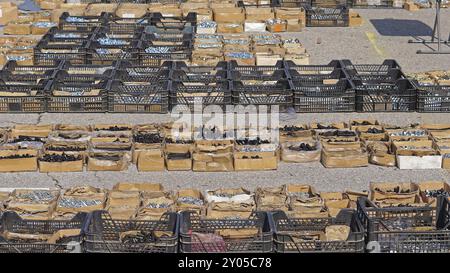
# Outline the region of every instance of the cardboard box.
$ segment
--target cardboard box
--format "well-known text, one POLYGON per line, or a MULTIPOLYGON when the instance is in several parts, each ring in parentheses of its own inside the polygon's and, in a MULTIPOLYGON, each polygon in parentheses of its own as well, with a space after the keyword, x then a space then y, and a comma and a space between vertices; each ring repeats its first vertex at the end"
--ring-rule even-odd
POLYGON ((120 183, 116 183, 113 187, 113 190, 120 191, 133 191, 152 192, 163 192, 164 188, 162 184, 158 183, 138 183, 122 182, 118 182, 120 183))
POLYGON ((244 9, 240 8, 217 8, 213 9, 214 16, 214 20, 218 23, 233 23, 240 24, 244 23, 245 19, 245 13, 244 9))
POLYGON ((349 208, 350 208, 350 201, 344 193, 340 192, 320 192, 320 197, 324 200, 325 206, 327 210, 330 217, 336 217, 342 209, 349 208))
POLYGON ((20 136, 39 137, 44 138, 48 137, 50 133, 53 129, 53 125, 27 125, 17 124, 19 125, 15 125, 13 129, 11 129, 10 137, 13 138, 20 136))
POLYGON ((36 171, 38 166, 37 161, 38 151, 33 149, 22 149, 20 150, 0 150, 0 172, 17 172, 36 171), (7 158, 13 156, 24 156, 28 155, 31 157, 7 158))
POLYGON ((286 142, 281 144, 281 160, 285 162, 298 163, 303 163, 316 162, 320 161, 321 155, 321 150, 320 143, 316 141, 303 141, 301 142, 286 142), (290 147, 298 147, 303 144, 307 144, 317 149, 316 150, 310 151, 298 151, 290 149, 290 147))
POLYGON ((278 61, 282 61, 283 57, 279 55, 275 55, 268 53, 257 53, 255 54, 256 58, 256 65, 259 66, 274 66, 278 61))
POLYGON ((346 168, 363 167, 368 166, 368 155, 363 149, 355 151, 356 150, 332 151, 328 151, 324 148, 322 151, 321 161, 323 165, 327 168, 346 168))
POLYGON ((43 35, 47 33, 50 29, 51 28, 53 27, 51 26, 47 27, 43 27, 37 26, 33 24, 31 26, 31 34, 34 35, 43 35))
POLYGON ((137 160, 137 165, 138 171, 164 171, 165 169, 165 165, 164 156, 162 150, 158 149, 153 149, 155 150, 144 150, 140 151, 137 160))
POLYGON ((287 32, 300 32, 302 29, 302 21, 299 19, 287 19, 286 22, 287 22, 286 29, 287 32))
POLYGON ((302 27, 305 27, 306 19, 306 12, 304 8, 276 8, 275 11, 275 18, 285 20, 291 20, 296 19, 301 20, 302 27))
POLYGON ((305 53, 307 54, 296 55, 298 54, 286 54, 284 58, 285 61, 291 61, 295 63, 293 64, 300 65, 309 65, 310 61, 310 57, 309 54, 305 53))
POLYGON ((217 26, 217 33, 240 33, 244 32, 244 29, 243 24, 233 23, 218 23, 217 26))
POLYGON ((116 191, 114 190, 108 193, 108 200, 106 205, 106 209, 109 213, 113 219, 130 219, 135 218, 141 202, 141 195, 139 192, 125 191, 116 191))
POLYGON ((442 155, 436 150, 433 147, 432 141, 426 140, 421 141, 393 141, 393 150, 396 154, 397 164, 400 169, 438 169, 442 167, 442 155), (403 149, 404 146, 412 147, 416 147, 416 149, 403 149))
POLYGON ((233 157, 232 153, 225 153, 197 152, 193 152, 193 171, 208 172, 225 172, 234 170, 233 163, 233 157))
POLYGON ((265 22, 258 22, 246 20, 244 26, 244 31, 247 32, 265 32, 266 30, 266 26, 265 22))
POLYGON ((116 10, 115 14, 119 17, 122 18, 140 18, 144 16, 147 12, 148 7, 150 6, 146 4, 126 3, 121 3, 116 10))
POLYGON ((180 189, 176 194, 175 198, 176 206, 176 210, 177 212, 181 211, 190 210, 196 211, 199 215, 204 215, 206 207, 205 206, 205 202, 203 194, 199 190, 195 189, 180 189), (199 204, 191 204, 190 202, 186 202, 185 203, 184 198, 191 198, 198 201, 199 204))
MULTIPOLYGON (((83 156, 79 153, 74 152, 70 154, 80 158, 79 160, 62 162, 49 162, 43 161, 39 159, 38 161, 39 167, 40 172, 48 173, 49 172, 82 172, 83 170, 84 160, 84 156, 83 156)), ((56 153, 51 153, 54 154, 58 154, 56 153)))
POLYGON ((277 20, 271 23, 268 21, 266 21, 266 23, 268 31, 273 32, 285 32, 286 30, 287 25, 287 21, 286 20, 276 19, 277 20))
POLYGON ((234 165, 236 171, 248 171, 269 170, 276 170, 278 166, 278 160, 276 152, 234 152, 234 165))
POLYGON ((89 16, 100 16, 102 12, 116 13, 115 12, 118 6, 118 4, 108 3, 101 3, 103 4, 97 3, 90 3, 86 8, 84 15, 89 16))
POLYGON ((306 54, 306 50, 301 43, 288 43, 285 41, 287 40, 283 41, 283 47, 285 50, 285 54, 292 55, 302 55, 306 54))
POLYGON ((88 158, 87 171, 123 171, 127 169, 130 161, 131 157, 129 153, 112 152, 106 153, 99 153, 90 153, 88 158))
POLYGON ((18 10, 17 5, 11 2, 2 2, 4 3, 0 3, 0 25, 5 25, 9 23, 18 19, 18 10))
POLYGON ((285 186, 286 194, 289 198, 289 207, 291 211, 300 211, 310 213, 319 213, 325 210, 324 203, 323 199, 319 195, 312 186, 307 185, 303 184, 288 184, 285 186))
POLYGON ((105 190, 88 186, 78 186, 66 190, 58 199, 56 209, 53 215, 55 219, 63 219, 72 218, 79 212, 91 212, 95 210, 103 210, 105 207, 107 197, 107 193, 105 190), (73 203, 74 202, 90 201, 93 203, 89 205, 79 206, 71 206, 70 203, 71 199, 73 203))
POLYGON ((253 54, 248 55, 252 57, 248 58, 238 58, 234 56, 229 54, 229 53, 233 54, 233 52, 225 52, 224 55, 224 60, 226 61, 230 61, 234 60, 236 61, 238 65, 255 65, 256 63, 256 59, 253 54))
POLYGON ((408 1, 404 3, 404 9, 406 9, 408 11, 416 11, 420 10, 420 7, 413 2, 408 2, 408 1))
POLYGON ((174 198, 171 193, 167 192, 149 192, 144 194, 143 193, 143 198, 142 205, 139 209, 136 216, 135 220, 159 220, 165 212, 175 211, 175 203, 174 198), (156 203, 159 208, 155 208, 156 203))
POLYGON ((356 27, 361 26, 363 22, 362 18, 359 14, 359 13, 352 11, 350 11, 349 14, 349 26, 352 27, 356 27))
POLYGON ((39 4, 40 8, 44 10, 52 10, 60 8, 61 3, 65 2, 62 0, 43 0, 45 1, 40 1, 39 4))
POLYGON ((31 24, 27 23, 16 23, 12 22, 5 26, 3 32, 4 34, 15 35, 27 35, 31 34, 31 24))
POLYGON ((418 202, 419 188, 416 184, 408 182, 371 182, 370 185, 370 200, 376 202, 387 204, 410 204, 418 202))
POLYGON ((285 186, 278 186, 276 187, 265 187, 263 188, 259 187, 256 189, 255 196, 257 210, 262 211, 267 211, 280 210, 287 211, 289 208, 289 202, 288 197, 286 194, 286 190, 285 186))
POLYGON ((171 145, 166 144, 165 151, 165 159, 167 170, 192 170, 192 151, 193 145, 173 144, 169 144, 171 145), (179 156, 173 156, 177 154, 184 154, 187 156, 179 156))
POLYGON ((272 8, 268 7, 247 7, 245 8, 246 16, 246 20, 250 21, 254 21, 265 22, 266 20, 273 19, 275 16, 273 11, 272 8))
POLYGON ((448 183, 440 181, 427 181, 423 182, 417 183, 417 185, 419 189, 419 193, 421 198, 424 203, 429 204, 434 207, 436 207, 437 198, 430 196, 426 196, 429 195, 425 192, 428 190, 434 190, 434 191, 438 190, 442 190, 446 192, 450 193, 450 186, 448 183))
POLYGON ((220 189, 206 192, 205 199, 208 204, 207 210, 206 214, 207 218, 223 219, 231 216, 235 216, 247 219, 250 215, 256 208, 255 200, 254 199, 254 195, 247 190, 242 188, 231 188, 229 189, 220 189))

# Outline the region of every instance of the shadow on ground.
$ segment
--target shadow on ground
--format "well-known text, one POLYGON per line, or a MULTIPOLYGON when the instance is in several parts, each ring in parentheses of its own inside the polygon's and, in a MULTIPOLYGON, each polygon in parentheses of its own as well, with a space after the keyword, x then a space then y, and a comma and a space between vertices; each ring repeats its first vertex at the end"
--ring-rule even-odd
POLYGON ((420 21, 416 20, 394 19, 371 19, 370 21, 376 29, 380 35, 385 36, 409 36, 413 37, 422 36, 431 36, 432 32, 432 28, 426 24, 420 21))

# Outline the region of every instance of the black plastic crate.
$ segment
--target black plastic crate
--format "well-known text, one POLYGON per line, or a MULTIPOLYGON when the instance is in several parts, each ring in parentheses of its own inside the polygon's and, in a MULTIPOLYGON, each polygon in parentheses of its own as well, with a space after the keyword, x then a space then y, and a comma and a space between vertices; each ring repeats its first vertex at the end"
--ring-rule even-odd
POLYGON ((139 38, 141 39, 141 40, 149 42, 154 45, 158 45, 163 46, 167 45, 172 46, 180 46, 184 45, 186 41, 193 43, 193 35, 190 33, 167 33, 169 34, 161 33, 163 34, 151 33, 151 34, 142 32, 139 38))
POLYGON ((417 112, 450 112, 450 86, 418 86, 417 95, 417 112))
POLYGON ((356 110, 359 112, 408 112, 416 110, 416 99, 417 91, 408 79, 401 79, 392 84, 380 83, 381 84, 373 83, 363 84, 355 86, 356 94, 356 110))
POLYGON ((400 65, 396 61, 391 59, 387 59, 381 64, 354 64, 349 60, 342 60, 341 65, 344 70, 347 74, 350 79, 355 80, 359 80, 366 83, 371 82, 375 82, 384 81, 392 82, 402 78, 406 78, 406 76, 402 73, 400 65))
POLYGON ((278 61, 275 66, 252 66, 238 65, 236 61, 230 61, 228 67, 230 71, 229 78, 233 80, 255 80, 276 81, 282 79, 286 79, 287 75, 284 66, 284 62, 278 61))
POLYGON ((80 113, 89 112, 91 113, 96 112, 106 112, 108 108, 106 86, 107 82, 102 82, 98 83, 94 82, 64 82, 54 81, 46 87, 47 105, 47 112, 82 112, 80 113), (84 94, 94 90, 98 90, 98 94, 94 95, 84 94), (57 95, 54 91, 63 92, 57 95))
POLYGON ((105 25, 110 16, 111 15, 107 13, 103 13, 99 16, 71 16, 68 12, 64 12, 60 17, 59 24, 59 29, 66 31, 92 31, 94 28, 105 25))
POLYGON ((233 104, 238 105, 264 105, 268 106, 277 105, 280 111, 285 111, 287 108, 292 106, 293 100, 293 93, 290 87, 288 80, 284 79, 276 80, 263 80, 259 81, 255 80, 233 81, 231 83, 231 87, 233 100, 233 104))
POLYGON ((80 65, 72 64, 69 62, 64 62, 55 78, 57 80, 65 82, 87 82, 98 83, 103 80, 107 80, 115 77, 116 70, 120 63, 121 62, 114 62, 110 65, 94 65, 86 64, 80 65))
POLYGON ((437 207, 433 207, 426 205, 422 207, 389 207, 381 208, 377 207, 366 198, 359 198, 357 204, 357 212, 365 230, 365 238, 369 252, 406 253, 441 252, 449 253, 450 249, 450 221, 448 198, 438 198, 437 207))
POLYGON ((199 66, 189 66, 181 67, 176 64, 173 66, 178 66, 178 69, 172 69, 170 72, 170 79, 180 81, 187 83, 192 82, 210 83, 214 83, 218 81, 228 80, 228 70, 220 68, 220 62, 217 67, 199 66))
POLYGON ((180 213, 180 252, 187 253, 203 252, 253 253, 265 253, 273 251, 273 231, 270 224, 269 216, 264 212, 257 212, 248 219, 202 219, 197 213, 190 211, 184 211, 180 213), (193 233, 199 233, 208 236, 207 234, 212 235, 222 230, 228 229, 239 230, 256 230, 257 234, 255 236, 243 239, 235 239, 214 237, 215 240, 206 240, 193 233))
POLYGON ((56 74, 60 66, 60 62, 55 66, 21 66, 17 65, 16 61, 8 61, 0 72, 0 77, 3 82, 15 82, 22 83, 37 84, 41 80, 45 80, 53 78, 56 74))
POLYGON ((74 64, 86 64, 86 47, 89 41, 82 42, 64 43, 66 42, 56 43, 51 41, 45 40, 41 40, 34 49, 34 64, 43 66, 47 65, 48 66, 55 65, 62 60, 69 61, 74 64))
POLYGON ((2 221, 2 225, 0 227, 1 232, 0 239, 0 253, 78 253, 82 252, 82 242, 83 238, 82 233, 82 228, 87 218, 87 213, 79 213, 70 220, 31 220, 23 219, 15 212, 8 211, 3 213, 1 221, 2 221), (13 240, 5 238, 3 234, 6 232, 26 234, 40 234, 51 235, 58 231, 65 229, 80 229, 80 235, 69 236, 59 240, 55 243, 39 242, 20 240, 13 240))
POLYGON ((138 62, 138 57, 134 49, 138 43, 134 41, 127 45, 101 45, 97 42, 91 42, 87 50, 86 57, 86 63, 94 65, 112 65, 116 61, 123 60, 134 64, 138 62))
POLYGON ((93 211, 90 215, 84 228, 85 240, 85 251, 91 253, 163 253, 176 253, 178 248, 178 235, 179 225, 178 214, 174 213, 167 213, 162 216, 160 220, 153 221, 137 220, 122 220, 112 219, 108 212, 104 211, 93 211), (133 234, 129 234, 127 239, 127 232, 133 234))
POLYGON ((349 27, 349 9, 345 6, 340 5, 334 8, 330 7, 325 8, 319 7, 310 7, 306 8, 306 27, 349 27))
POLYGON ((364 235, 364 230, 354 210, 342 210, 336 217, 320 218, 290 218, 282 211, 270 213, 274 232, 274 243, 275 251, 281 253, 299 253, 318 252, 322 253, 327 252, 355 252, 359 253, 364 252, 365 248, 364 235), (298 234, 301 232, 319 232, 324 230, 328 225, 345 225, 350 227, 349 237, 345 240, 339 240, 335 241, 327 240, 312 240, 303 234, 298 234), (296 239, 297 235, 300 239, 296 239))
POLYGON ((152 113, 168 113, 168 99, 169 87, 167 81, 162 81, 156 82, 152 81, 144 82, 128 82, 114 81, 109 83, 108 92, 109 112, 129 112, 152 113))
POLYGON ((285 64, 288 78, 293 79, 305 81, 312 80, 312 81, 332 79, 339 79, 348 78, 344 71, 341 67, 341 62, 338 60, 332 60, 329 64, 325 65, 297 65, 291 61, 286 61, 285 64))
POLYGON ((142 42, 137 46, 138 64, 144 66, 159 66, 165 61, 190 61, 192 53, 192 47, 190 41, 185 41, 182 46, 155 46, 150 43, 146 42, 142 42))
POLYGON ((145 32, 152 34, 189 34, 193 35, 196 31, 197 18, 197 14, 193 12, 189 12, 186 16, 180 16, 182 17, 174 16, 165 16, 160 13, 150 13, 151 21, 150 25, 145 27, 145 32))
POLYGON ((401 7, 394 7, 394 0, 368 0, 370 1, 364 0, 347 0, 347 6, 351 8, 403 8, 401 7))
POLYGON ((314 7, 330 8, 334 8, 340 6, 347 6, 347 0, 311 0, 311 6, 314 7))
POLYGON ((290 82, 294 93, 294 109, 298 112, 351 112, 355 111, 355 91, 349 80, 345 79, 340 79, 336 84, 324 84, 322 79, 316 80, 317 81, 309 80, 306 81, 294 79, 290 82))
POLYGON ((176 106, 181 110, 186 110, 193 111, 195 104, 201 104, 203 108, 209 105, 219 105, 222 109, 227 105, 232 105, 232 99, 229 81, 221 79, 214 79, 211 78, 203 80, 182 80, 184 81, 176 80, 170 81, 170 94, 169 92, 171 110, 176 106))
POLYGON ((150 25, 150 19, 149 14, 146 14, 146 15, 140 18, 121 18, 116 16, 112 17, 107 21, 106 25, 109 32, 117 34, 131 34, 136 33, 143 32, 146 26, 150 25))
POLYGON ((124 82, 139 82, 148 83, 169 80, 170 69, 163 67, 156 67, 134 66, 130 66, 130 67, 115 71, 114 79, 124 82))
POLYGON ((0 92, 11 92, 17 94, 12 96, 4 95, 0 96, 0 112, 19 112, 36 113, 40 113, 45 112, 46 104, 44 90, 49 83, 51 82, 46 80, 42 80, 38 83, 34 84, 6 84, 0 80, 0 92))
POLYGON ((91 39, 92 36, 98 31, 97 28, 90 30, 61 30, 57 27, 53 27, 40 39, 45 40, 57 42, 82 42, 91 39))

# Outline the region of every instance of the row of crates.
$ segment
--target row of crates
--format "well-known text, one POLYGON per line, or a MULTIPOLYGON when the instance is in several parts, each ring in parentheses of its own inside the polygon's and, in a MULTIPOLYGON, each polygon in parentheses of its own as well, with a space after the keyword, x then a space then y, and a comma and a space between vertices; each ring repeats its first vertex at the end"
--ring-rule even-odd
MULTIPOLYGON (((269 0, 263 3, 255 3, 256 1, 237 0, 237 5, 243 7, 247 6, 270 7, 303 7, 308 5, 313 6, 322 6, 324 2, 315 0, 269 0)), ((391 8, 395 7, 394 0, 348 0, 344 1, 331 1, 332 3, 337 4, 342 4, 344 3, 353 8, 391 8)), ((152 3, 175 4, 179 4, 187 2, 186 0, 80 0, 81 3, 137 3, 148 4, 152 3)))
POLYGON ((210 105, 217 105, 223 108, 229 105, 277 106, 280 111, 288 111, 291 107, 297 112, 406 112, 414 111, 429 112, 450 112, 450 86, 419 86, 406 77, 395 60, 387 60, 380 64, 355 65, 348 60, 335 60, 326 65, 297 65, 288 61, 280 61, 274 66, 242 66, 233 61, 227 62, 219 62, 215 67, 203 66, 189 66, 182 62, 167 61, 158 67, 136 65, 126 61, 115 61, 107 65, 81 65, 63 61, 53 66, 19 66, 14 62, 7 63, 1 73, 0 90, 4 91, 0 99, 0 112, 122 112, 166 113, 178 105, 180 110, 192 110, 196 104, 206 107, 210 105))
POLYGON ((141 18, 118 18, 108 13, 104 13, 100 16, 71 16, 67 13, 63 13, 60 18, 60 24, 58 28, 52 28, 39 42, 34 49, 34 65, 51 65, 60 60, 67 60, 75 64, 97 64, 108 65, 117 60, 126 60, 137 65, 160 66, 162 60, 182 60, 189 61, 192 53, 193 43, 193 33, 195 33, 196 19, 195 13, 190 13, 184 17, 165 17, 158 13, 150 13, 141 18))
POLYGON ((108 212, 99 210, 88 213, 79 213, 71 220, 24 220, 14 212, 4 212, 1 219, 1 235, 6 232, 50 235, 62 229, 80 229, 80 233, 63 237, 55 242, 32 242, 16 241, 0 235, 0 253, 15 253, 28 252, 37 253, 86 252, 106 253, 119 252, 150 253, 154 252, 177 253, 211 252, 244 253, 269 253, 348 252, 357 253, 370 252, 399 253, 450 252, 450 202, 447 197, 439 196, 436 208, 429 205, 418 207, 390 207, 380 208, 375 206, 365 197, 358 198, 357 209, 344 209, 335 217, 292 218, 287 216, 283 211, 255 212, 247 219, 212 219, 202 218, 194 211, 184 211, 164 214, 160 220, 151 221, 141 220, 122 220, 112 219, 108 212), (318 236, 314 240, 313 236, 331 225, 346 226, 349 230, 348 235, 343 238, 328 240, 318 236), (372 248, 375 244, 379 247, 372 248))

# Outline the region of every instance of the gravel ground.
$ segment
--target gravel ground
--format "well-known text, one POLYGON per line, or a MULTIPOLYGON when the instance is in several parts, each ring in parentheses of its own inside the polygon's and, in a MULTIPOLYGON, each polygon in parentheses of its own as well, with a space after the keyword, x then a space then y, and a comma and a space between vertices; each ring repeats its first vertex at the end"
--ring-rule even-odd
MULTIPOLYGON (((450 55, 424 55, 416 54, 416 50, 428 50, 427 46, 422 44, 408 44, 408 40, 414 37, 427 39, 431 36, 435 15, 434 9, 422 9, 415 12, 411 12, 401 9, 356 9, 363 19, 363 25, 359 27, 343 28, 325 27, 307 28, 299 34, 285 34, 290 36, 294 35, 299 38, 311 55, 310 60, 311 64, 324 64, 334 59, 349 59, 354 63, 380 63, 385 59, 396 59, 405 72, 419 72, 437 69, 450 69, 450 55), (316 43, 319 38, 321 43, 316 43)), ((441 16, 441 27, 442 39, 448 39, 450 31, 450 9, 442 9, 441 16)), ((450 50, 450 46, 443 45, 445 49, 450 50)))

